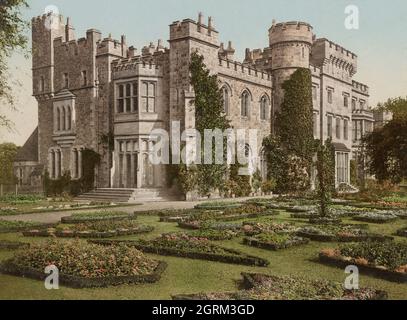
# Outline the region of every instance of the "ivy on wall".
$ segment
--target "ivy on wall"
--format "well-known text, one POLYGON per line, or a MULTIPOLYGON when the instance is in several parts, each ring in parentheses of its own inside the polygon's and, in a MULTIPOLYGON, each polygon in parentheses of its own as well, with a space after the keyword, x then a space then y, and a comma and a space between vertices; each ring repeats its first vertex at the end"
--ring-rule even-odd
POLYGON ((284 99, 279 112, 276 116, 276 134, 267 138, 263 141, 263 145, 266 152, 269 179, 275 182, 275 186, 274 191, 279 193, 308 191, 310 187, 311 177, 312 163, 315 152, 315 141, 313 135, 313 119, 312 86, 311 73, 309 69, 300 68, 294 72, 290 79, 283 83, 284 95, 284 99))

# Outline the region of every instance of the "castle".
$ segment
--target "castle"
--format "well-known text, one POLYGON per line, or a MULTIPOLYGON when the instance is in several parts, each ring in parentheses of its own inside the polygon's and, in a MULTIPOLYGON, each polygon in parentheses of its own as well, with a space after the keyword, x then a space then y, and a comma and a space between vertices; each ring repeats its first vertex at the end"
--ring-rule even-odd
POLYGON ((251 155, 262 176, 266 176, 267 166, 261 147, 263 139, 271 134, 275 127, 275 115, 284 99, 282 85, 297 68, 310 68, 312 75, 314 137, 324 141, 331 136, 336 150, 336 184, 350 184, 350 159, 357 157, 357 147, 362 136, 373 129, 374 118, 369 106, 369 86, 353 80, 357 70, 357 55, 328 39, 315 37, 312 26, 303 22, 273 23, 269 31, 269 42, 264 49, 247 49, 244 62, 234 60, 235 51, 231 42, 225 45, 219 41, 219 32, 215 29, 211 17, 205 24, 201 13, 197 21, 190 19, 173 22, 169 27, 169 48, 165 47, 162 41, 151 43, 139 52, 132 46, 128 46, 124 35, 119 42, 110 37, 104 38, 98 30, 89 29, 84 38, 76 39, 69 17, 66 22, 62 16, 51 13, 32 19, 33 75, 33 94, 38 102, 38 127, 20 153, 15 164, 16 174, 22 184, 31 185, 35 176, 47 170, 51 179, 57 179, 69 170, 72 180, 82 177, 82 154, 84 149, 91 149, 101 155, 101 160, 95 171, 96 188, 161 189, 167 185, 166 165, 150 165, 148 156, 156 142, 148 136, 153 129, 171 130, 171 121, 180 121, 182 128, 195 128, 195 114, 191 104, 195 96, 189 80, 189 61, 191 53, 197 51, 202 55, 209 70, 218 77, 224 98, 224 110, 233 128, 258 129, 259 154, 251 155), (106 137, 110 137, 114 146, 113 151, 106 146, 106 137))

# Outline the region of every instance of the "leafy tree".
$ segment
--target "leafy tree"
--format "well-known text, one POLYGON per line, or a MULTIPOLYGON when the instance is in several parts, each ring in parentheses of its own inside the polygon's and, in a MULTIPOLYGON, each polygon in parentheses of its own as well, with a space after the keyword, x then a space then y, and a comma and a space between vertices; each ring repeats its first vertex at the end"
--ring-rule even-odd
MULTIPOLYGON (((204 57, 195 52, 191 55, 190 72, 190 80, 195 93, 195 98, 194 102, 195 106, 196 128, 204 138, 204 130, 209 130, 219 129, 223 131, 229 128, 229 122, 223 112, 223 96, 218 84, 219 83, 216 75, 211 75, 204 62, 204 57)), ((222 189, 224 182, 227 168, 226 164, 203 164, 197 166, 197 185, 199 192, 203 195, 207 195, 213 190, 222 189)), ((213 160, 215 155, 215 147, 213 147, 212 152, 213 160)), ((226 143, 224 143, 224 155, 226 152, 226 143)), ((201 155, 204 156, 204 150, 202 149, 201 155)))
POLYGON ((13 170, 13 162, 16 156, 18 149, 18 148, 15 144, 11 143, 4 143, 0 145, 0 183, 3 184, 11 184, 15 183, 15 178, 13 170))
POLYGON ((368 160, 369 171, 381 182, 388 180, 394 183, 400 183, 402 180, 407 178, 407 120, 406 120, 397 117, 388 123, 383 127, 375 130, 363 139, 365 145, 367 158, 368 160))
POLYGON ((320 203, 320 215, 325 217, 329 215, 329 206, 331 202, 331 196, 335 189, 335 151, 330 139, 324 143, 326 144, 318 143, 317 151, 317 164, 316 162, 318 177, 318 186, 317 190, 320 203))
MULTIPOLYGON (((28 7, 26 0, 1 0, 0 3, 0 101, 13 107, 14 107, 14 101, 11 88, 9 83, 9 79, 7 61, 15 50, 22 49, 25 53, 27 46, 27 42, 28 40, 24 32, 28 26, 27 22, 23 20, 21 12, 22 9, 28 7)), ((0 126, 10 128, 12 124, 8 118, 0 112, 0 126)))

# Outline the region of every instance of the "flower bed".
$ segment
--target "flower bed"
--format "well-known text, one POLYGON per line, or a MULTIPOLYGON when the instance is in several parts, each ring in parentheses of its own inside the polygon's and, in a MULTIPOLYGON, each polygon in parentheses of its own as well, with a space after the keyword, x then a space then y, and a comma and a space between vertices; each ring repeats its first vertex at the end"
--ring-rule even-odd
POLYGON ((392 281, 401 282, 407 282, 407 244, 403 243, 385 242, 364 242, 360 243, 343 246, 338 249, 327 249, 322 251, 319 256, 319 260, 323 263, 337 266, 342 268, 352 264, 358 266, 361 271, 367 273, 392 281))
POLYGON ((393 238, 391 237, 370 233, 366 230, 355 225, 321 225, 316 227, 312 226, 304 227, 298 230, 297 235, 301 237, 307 238, 314 241, 325 242, 350 242, 373 241, 382 241, 393 240, 393 238))
POLYGON ((314 216, 316 217, 312 217, 309 219, 309 223, 314 224, 325 225, 338 224, 339 224, 343 221, 339 218, 334 216, 314 216))
POLYGON ((23 235, 27 237, 46 237, 51 236, 71 238, 108 238, 118 236, 131 235, 150 232, 154 229, 154 227, 141 225, 134 221, 130 220, 118 220, 120 221, 104 220, 106 221, 90 222, 77 224, 67 227, 61 227, 38 230, 31 230, 23 232, 23 235))
POLYGON ((242 273, 244 289, 236 292, 216 293, 204 293, 188 295, 180 295, 172 296, 173 300, 385 300, 388 296, 386 292, 367 288, 362 288, 358 290, 344 290, 342 284, 326 280, 313 280, 296 276, 280 276, 257 274, 242 273))
POLYGON ((137 241, 120 241, 98 240, 93 240, 92 243, 108 245, 124 243, 129 246, 132 246, 145 252, 157 254, 195 259, 200 259, 227 263, 240 264, 254 266, 259 266, 264 267, 270 263, 266 260, 258 257, 247 255, 238 251, 218 246, 212 243, 207 238, 201 238, 191 237, 186 234, 167 234, 150 241, 141 240, 137 241))
POLYGON ((244 238, 243 243, 247 245, 264 249, 271 250, 275 251, 301 245, 308 244, 310 240, 292 235, 285 234, 269 233, 261 233, 249 238, 244 238))
POLYGON ((397 235, 403 237, 407 237, 407 228, 403 228, 403 229, 397 231, 397 235))
POLYGON ((233 208, 237 208, 241 206, 241 204, 236 202, 226 202, 218 201, 215 201, 211 202, 206 202, 199 204, 195 206, 195 209, 214 210, 221 210, 233 208))
POLYGON ((359 215, 353 218, 354 220, 359 221, 371 223, 378 223, 376 224, 387 223, 392 222, 398 219, 398 216, 394 214, 390 213, 385 213, 381 212, 383 213, 367 213, 359 215))
POLYGON ((238 230, 229 230, 225 229, 223 230, 205 229, 206 228, 198 230, 191 232, 187 234, 192 237, 202 238, 206 238, 206 239, 215 241, 228 240, 232 239, 232 238, 240 236, 241 232, 238 230))
POLYGON ((11 241, 0 240, 0 250, 11 250, 24 249, 29 248, 30 244, 28 243, 17 242, 11 241))
POLYGON ((43 228, 55 226, 55 224, 46 224, 35 222, 14 221, 12 221, 0 220, 0 233, 9 233, 22 231, 31 229, 36 227, 40 227, 43 228))
POLYGON ((165 263, 154 260, 147 257, 141 252, 132 247, 128 247, 123 244, 115 246, 100 246, 83 242, 79 240, 62 242, 55 240, 50 240, 45 243, 32 245, 30 249, 20 252, 10 259, 4 262, 0 265, 0 271, 5 274, 20 276, 41 280, 43 281, 47 276, 44 272, 45 267, 52 265, 58 266, 59 272, 59 280, 60 284, 76 288, 106 287, 113 285, 144 283, 150 283, 158 281, 166 267, 165 263))
POLYGON ((83 213, 75 214, 71 216, 61 218, 61 222, 67 224, 73 224, 87 222, 106 221, 104 220, 115 221, 131 219, 137 219, 136 215, 132 213, 121 212, 107 211, 102 211, 100 212, 95 212, 83 213))
POLYGON ((290 234, 295 232, 299 229, 295 225, 287 223, 261 222, 263 223, 253 222, 244 222, 243 225, 243 230, 244 232, 247 236, 251 236, 256 235, 262 233, 278 233, 285 234, 283 233, 290 234))

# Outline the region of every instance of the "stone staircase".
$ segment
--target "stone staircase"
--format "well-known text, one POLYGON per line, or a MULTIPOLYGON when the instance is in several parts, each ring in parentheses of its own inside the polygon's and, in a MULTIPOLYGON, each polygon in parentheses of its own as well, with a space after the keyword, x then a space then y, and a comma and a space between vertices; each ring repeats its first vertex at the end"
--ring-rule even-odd
POLYGON ((159 188, 127 189, 123 188, 116 189, 101 188, 92 191, 78 196, 75 200, 82 201, 91 201, 110 202, 133 203, 147 202, 168 201, 178 201, 183 199, 180 196, 172 192, 169 189, 159 188))

